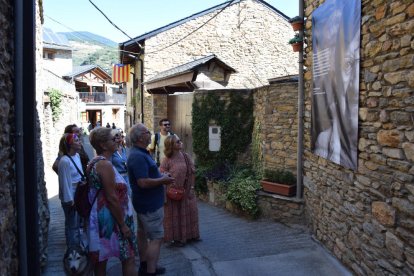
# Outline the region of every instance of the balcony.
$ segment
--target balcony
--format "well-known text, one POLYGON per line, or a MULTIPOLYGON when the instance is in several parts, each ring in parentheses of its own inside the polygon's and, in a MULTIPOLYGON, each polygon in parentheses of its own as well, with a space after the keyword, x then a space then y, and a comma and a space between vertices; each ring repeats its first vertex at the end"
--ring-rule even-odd
POLYGON ((81 101, 86 103, 107 104, 125 104, 126 102, 126 94, 116 94, 110 95, 103 92, 77 92, 79 93, 79 97, 81 101))

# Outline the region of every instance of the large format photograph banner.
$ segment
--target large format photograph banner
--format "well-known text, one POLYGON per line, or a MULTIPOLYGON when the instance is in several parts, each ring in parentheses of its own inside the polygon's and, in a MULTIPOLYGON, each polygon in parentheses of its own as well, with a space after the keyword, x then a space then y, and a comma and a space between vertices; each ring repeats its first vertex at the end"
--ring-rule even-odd
POLYGON ((312 18, 313 74, 312 108, 312 150, 317 155, 348 168, 356 170, 357 166, 358 118, 359 74, 360 25, 361 5, 360 0, 328 0, 313 12, 312 18))

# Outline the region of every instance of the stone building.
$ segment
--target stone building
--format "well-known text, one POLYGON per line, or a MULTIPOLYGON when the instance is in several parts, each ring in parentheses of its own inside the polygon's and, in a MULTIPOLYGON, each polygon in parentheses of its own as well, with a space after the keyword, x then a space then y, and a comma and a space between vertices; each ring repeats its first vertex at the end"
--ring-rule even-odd
MULTIPOLYGON (((311 148, 311 124, 313 67, 312 50, 312 14, 326 1, 305 1, 306 30, 304 87, 305 91, 303 177, 303 198, 285 198, 260 192, 259 203, 263 215, 287 223, 305 221, 316 238, 357 275, 414 275, 414 50, 414 4, 410 1, 362 1, 359 87, 358 164, 356 170, 349 169, 314 154, 311 148)), ((295 91, 297 84, 282 84, 278 83, 254 89, 256 127, 259 121, 263 163, 264 168, 283 168, 294 169, 296 161, 297 109, 295 91)))
POLYGON ((347 169, 313 154, 310 147, 310 124, 312 68, 312 25, 311 20, 313 13, 325 1, 305 1, 306 33, 308 43, 305 49, 306 57, 305 66, 309 69, 305 74, 305 122, 304 175, 304 197, 308 222, 314 235, 346 265, 359 275, 414 275, 414 269, 414 39, 414 3, 410 1, 393 1, 389 0, 367 1, 363 0, 361 10, 360 80, 359 105, 358 164, 356 171, 347 169))
MULTIPOLYGON (((148 127, 156 129, 158 120, 166 116, 175 117, 171 114, 176 108, 169 108, 169 94, 173 93, 170 88, 182 87, 182 91, 176 88, 175 92, 184 92, 185 87, 191 87, 190 92, 198 88, 203 89, 202 83, 215 80, 203 74, 197 74, 199 83, 194 83, 198 79, 192 79, 188 81, 177 79, 177 75, 166 75, 157 81, 151 83, 151 89, 159 88, 165 92, 153 92, 149 94, 147 81, 153 78, 158 74, 165 73, 185 64, 198 61, 213 55, 227 66, 235 70, 235 72, 222 72, 228 78, 218 84, 226 88, 252 88, 267 85, 267 79, 297 73, 297 54, 293 53, 287 42, 293 36, 293 32, 288 21, 288 17, 264 1, 258 0, 239 0, 224 3, 200 12, 157 29, 120 44, 121 56, 121 63, 131 64, 135 79, 128 83, 127 124, 131 124, 142 120, 148 127)), ((213 65, 208 68, 212 70, 217 67, 213 65)))

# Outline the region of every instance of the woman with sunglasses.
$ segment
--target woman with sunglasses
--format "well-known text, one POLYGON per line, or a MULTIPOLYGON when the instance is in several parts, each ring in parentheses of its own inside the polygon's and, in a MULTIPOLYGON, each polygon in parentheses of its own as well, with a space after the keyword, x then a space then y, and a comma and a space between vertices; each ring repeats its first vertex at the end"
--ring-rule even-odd
POLYGON ((59 196, 64 213, 65 219, 65 229, 66 245, 68 249, 80 246, 80 217, 77 213, 74 204, 74 196, 77 186, 81 181, 85 181, 82 166, 81 159, 78 153, 81 148, 81 143, 77 134, 71 133, 66 133, 61 137, 59 145, 59 151, 61 152, 62 156, 59 161, 58 166, 59 196))
POLYGON ((89 200, 93 204, 89 220, 88 238, 89 242, 89 255, 92 262, 95 266, 94 271, 96 275, 106 275, 106 267, 108 259, 115 256, 121 260, 123 275, 136 275, 136 269, 134 261, 134 257, 137 253, 137 246, 133 220, 132 204, 128 192, 127 184, 124 178, 120 175, 111 162, 112 155, 118 148, 117 138, 112 133, 112 129, 108 128, 96 128, 90 134, 90 141, 98 155, 92 160, 88 166, 88 179, 90 187, 89 196, 89 200))
POLYGON ((198 217, 197 201, 194 190, 195 174, 195 168, 191 159, 187 153, 182 152, 182 148, 183 144, 177 136, 173 135, 167 137, 164 143, 164 149, 165 158, 161 161, 160 171, 171 174, 175 179, 174 185, 184 187, 184 195, 181 201, 173 200, 167 197, 164 209, 164 241, 170 243, 171 246, 184 246, 187 242, 200 240, 198 217))
POLYGON ((130 197, 131 195, 131 189, 129 183, 127 168, 127 154, 126 149, 123 142, 124 138, 121 133, 117 130, 113 130, 114 136, 116 140, 115 141, 117 144, 117 150, 113 153, 112 158, 112 163, 115 168, 124 179, 126 182, 128 186, 128 192, 130 197))

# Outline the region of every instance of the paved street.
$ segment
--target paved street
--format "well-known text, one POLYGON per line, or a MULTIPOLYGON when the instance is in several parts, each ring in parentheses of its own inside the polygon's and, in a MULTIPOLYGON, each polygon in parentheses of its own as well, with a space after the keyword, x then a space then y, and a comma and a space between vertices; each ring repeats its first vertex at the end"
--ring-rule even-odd
MULTIPOLYGON (((195 275, 200 276, 217 275, 236 276, 244 275, 248 276, 263 275, 330 275, 352 275, 337 260, 312 239, 310 234, 301 226, 287 226, 279 223, 262 220, 253 221, 238 217, 224 210, 209 205, 203 202, 199 202, 200 229, 202 241, 197 243, 190 244, 182 248, 172 248, 162 247, 160 263, 168 269, 166 275, 195 275)), ((64 275, 62 261, 65 248, 64 235, 64 218, 57 193, 58 187, 56 174, 51 170, 47 170, 46 177, 51 215, 48 252, 49 260, 43 275, 47 276, 64 275)), ((115 259, 108 262, 108 275, 118 276, 122 275, 120 263, 115 259)))
MULTIPOLYGON (((167 275, 251 275, 351 275, 341 264, 312 239, 310 235, 300 227, 288 227, 282 224, 266 221, 250 221, 243 218, 239 218, 221 209, 199 202, 200 226, 202 241, 188 245, 183 248, 162 248, 160 264, 167 268, 167 275)), ((51 214, 49 245, 49 258, 48 265, 43 275, 47 276, 58 275, 64 275, 62 264, 63 253, 65 249, 64 238, 64 218, 58 197, 55 195, 49 199, 51 214)), ((114 259, 108 265, 108 275, 118 276, 122 274, 119 262, 114 259)))

